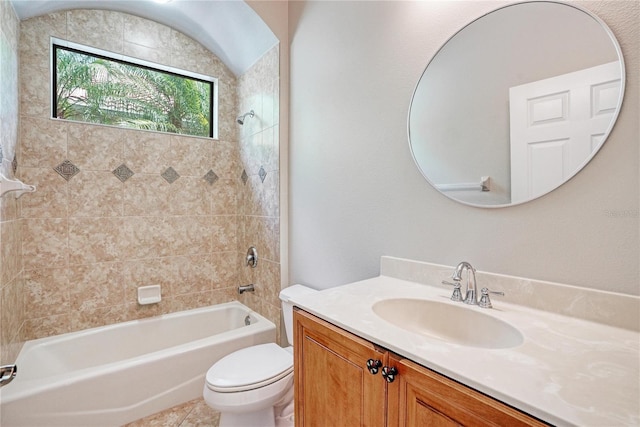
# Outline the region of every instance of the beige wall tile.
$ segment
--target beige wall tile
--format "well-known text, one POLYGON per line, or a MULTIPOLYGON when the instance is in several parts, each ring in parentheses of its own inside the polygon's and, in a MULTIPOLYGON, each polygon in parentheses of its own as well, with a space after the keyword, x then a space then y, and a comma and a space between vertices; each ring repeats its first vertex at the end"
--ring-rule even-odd
POLYGON ((161 257, 170 255, 174 253, 172 237, 173 231, 167 218, 163 217, 124 217, 122 225, 122 253, 120 259, 124 260, 161 257))
POLYGON ((23 339, 26 341, 71 332, 70 323, 70 315, 69 313, 61 315, 51 315, 46 317, 30 319, 25 319, 23 331, 24 335, 23 339))
POLYGON ((172 271, 173 282, 172 285, 172 295, 175 296, 186 294, 210 291, 212 290, 212 267, 211 256, 207 254, 189 256, 172 258, 170 263, 172 271))
POLYGON ((164 216, 168 214, 170 205, 170 193, 172 189, 172 185, 168 183, 159 174, 135 174, 124 183, 123 201, 124 205, 123 211, 125 216, 164 216))
POLYGON ((231 120, 220 121, 219 126, 219 139, 229 141, 237 141, 239 132, 238 131, 238 125, 236 122, 236 117, 247 112, 239 109, 235 83, 229 83, 222 81, 218 81, 218 99, 219 103, 218 106, 220 116, 230 118, 231 120))
POLYGON ((244 233, 243 235, 244 247, 254 246, 258 249, 261 258, 274 262, 278 262, 279 254, 276 253, 277 229, 278 219, 273 217, 244 216, 239 219, 244 225, 243 229, 244 233))
POLYGON ((69 217, 102 217, 121 216, 123 213, 123 188, 124 184, 110 171, 88 171, 82 171, 69 180, 68 185, 68 213, 69 217))
POLYGON ((237 213, 239 211, 238 198, 238 192, 239 190, 237 181, 229 179, 218 179, 217 181, 210 185, 211 201, 212 200, 211 214, 216 215, 229 215, 237 213))
POLYGON ((71 312, 69 317, 70 321, 70 331, 76 331, 96 327, 103 326, 130 320, 125 305, 116 305, 118 306, 85 308, 82 310, 75 310, 71 312))
POLYGON ((169 166, 172 159, 170 154, 171 144, 171 137, 167 134, 152 132, 144 132, 129 130, 122 131, 124 143, 124 156, 128 167, 135 173, 139 173, 160 174, 169 166))
POLYGON ((136 58, 156 63, 162 63, 166 53, 164 50, 160 49, 152 48, 129 42, 125 40, 123 48, 125 50, 123 51, 124 55, 134 58, 136 58))
POLYGON ((48 66, 34 67, 29 67, 24 64, 20 64, 20 104, 21 124, 25 120, 25 116, 31 116, 44 118, 52 116, 50 89, 50 84, 49 80, 45 80, 41 77, 49 74, 49 70, 48 66))
POLYGON ((137 302, 137 288, 144 286, 159 285, 161 288, 161 297, 165 299, 171 296, 174 282, 173 270, 169 258, 150 258, 131 261, 124 261, 122 264, 123 268, 122 272, 125 294, 125 304, 131 304, 137 302))
POLYGON ((164 299, 159 303, 148 305, 139 305, 137 302, 133 303, 126 303, 124 307, 126 318, 130 320, 141 319, 173 312, 172 311, 172 307, 171 300, 167 299, 164 299))
POLYGON ((237 216, 214 216, 212 219, 212 226, 213 244, 212 251, 217 252, 232 251, 237 250, 237 235, 238 223, 237 216))
POLYGON ((82 123, 69 123, 68 132, 68 159, 78 167, 81 171, 90 170, 112 171, 117 167, 124 162, 124 147, 122 130, 114 127, 97 125, 89 125, 82 123))
POLYGON ((212 277, 212 285, 214 289, 220 289, 229 288, 240 285, 238 271, 238 267, 240 264, 240 259, 244 259, 244 257, 234 250, 233 252, 215 252, 212 256, 212 267, 211 271, 212 277))
MULTIPOLYGON (((213 62, 212 54, 201 45, 189 37, 177 31, 172 30, 171 40, 170 44, 171 52, 168 65, 206 75, 211 73, 213 62)), ((228 79, 233 75, 230 73, 225 77, 228 79)))
POLYGON ((124 41, 151 48, 158 49, 165 49, 167 45, 171 42, 171 28, 146 19, 131 15, 124 14, 124 41))
POLYGON ((212 239, 212 233, 216 226, 215 217, 203 216, 175 216, 167 219, 170 230, 168 234, 169 241, 174 255, 187 255, 204 254, 212 252, 216 248, 220 246, 235 245, 235 221, 231 218, 226 224, 227 228, 222 232, 213 235, 213 242, 212 239))
POLYGON ((68 239, 68 222, 66 218, 31 218, 22 220, 22 233, 23 239, 22 243, 23 265, 26 270, 50 267, 63 267, 67 266, 69 258, 68 239))
POLYGON ((24 275, 26 296, 26 311, 28 319, 41 318, 56 315, 62 315, 70 312, 70 299, 68 269, 64 268, 40 268, 26 271, 24 275))
MULTIPOLYGON (((21 139, 20 162, 21 166, 30 167, 54 167, 67 159, 67 122, 48 119, 45 113, 44 118, 24 116, 21 117, 20 128, 21 139)), ((47 110, 49 101, 47 98, 47 110)))
POLYGON ((170 157, 165 161, 182 176, 196 176, 201 177, 205 175, 211 167, 212 145, 212 140, 199 138, 171 135, 171 147, 168 154, 170 157))
POLYGON ((83 44, 117 53, 122 53, 123 49, 124 23, 124 14, 116 12, 104 10, 87 10, 76 9, 67 12, 67 37, 72 41, 83 44))
POLYGON ((168 193, 169 205, 169 209, 168 213, 172 215, 210 215, 211 213, 213 192, 211 186, 203 177, 183 176, 169 186, 168 193))
POLYGON ((19 48, 21 60, 37 57, 39 59, 41 66, 48 65, 50 58, 49 50, 50 42, 50 37, 62 38, 63 40, 67 35, 67 17, 65 12, 60 12, 40 16, 35 19, 28 19, 20 23, 20 39, 19 48))
POLYGON ((183 294, 172 297, 167 301, 170 303, 171 311, 173 312, 187 310, 204 307, 211 305, 212 295, 212 291, 204 291, 202 292, 198 292, 183 294))
POLYGON ((68 200, 68 188, 67 181, 60 177, 56 171, 52 168, 40 168, 20 167, 20 176, 22 181, 36 186, 37 191, 19 199, 21 206, 21 213, 23 218, 43 218, 47 217, 58 218, 65 218, 68 214, 67 208, 68 200))
POLYGON ((119 260, 122 252, 123 238, 122 218, 69 218, 69 225, 68 242, 69 248, 69 264, 89 264, 99 262, 110 262, 119 260))
POLYGON ((0 222, 0 263, 1 269, 0 280, 0 284, 5 284, 14 281, 19 274, 22 268, 20 263, 21 258, 15 254, 20 251, 21 240, 22 236, 21 223, 19 220, 0 222))
POLYGON ((239 294, 238 296, 237 286, 233 287, 217 289, 212 290, 212 298, 210 302, 211 305, 219 304, 228 302, 238 300, 239 294))
POLYGON ((93 310, 97 308, 119 305, 123 305, 125 301, 124 296, 124 288, 122 276, 122 264, 116 262, 112 263, 96 263, 85 265, 72 265, 69 269, 69 277, 70 309, 75 312, 78 311, 93 310))
POLYGON ((242 167, 240 163, 237 143, 232 141, 219 140, 213 142, 212 165, 212 169, 220 179, 228 179, 239 180, 242 171, 242 167))
POLYGON ((14 363, 23 341, 21 335, 21 328, 24 321, 24 279, 20 276, 0 288, 0 363, 5 364, 14 363))

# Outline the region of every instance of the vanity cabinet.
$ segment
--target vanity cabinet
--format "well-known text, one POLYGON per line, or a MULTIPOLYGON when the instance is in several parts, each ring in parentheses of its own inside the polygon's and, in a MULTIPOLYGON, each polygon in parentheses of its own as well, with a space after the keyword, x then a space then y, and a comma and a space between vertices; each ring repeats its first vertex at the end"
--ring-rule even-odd
POLYGON ((294 337, 295 419, 296 427, 329 426, 396 426, 400 427, 421 426, 545 426, 542 422, 498 401, 360 338, 306 312, 296 309, 294 313, 295 333, 294 337))

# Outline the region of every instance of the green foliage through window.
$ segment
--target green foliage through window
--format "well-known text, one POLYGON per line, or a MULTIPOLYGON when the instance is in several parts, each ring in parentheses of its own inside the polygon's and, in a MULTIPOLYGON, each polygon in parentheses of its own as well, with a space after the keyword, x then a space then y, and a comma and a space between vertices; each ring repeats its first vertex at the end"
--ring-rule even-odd
POLYGON ((137 129, 158 131, 208 137, 213 137, 213 82, 202 80, 88 53, 54 44, 54 117, 71 120, 103 124, 137 129))

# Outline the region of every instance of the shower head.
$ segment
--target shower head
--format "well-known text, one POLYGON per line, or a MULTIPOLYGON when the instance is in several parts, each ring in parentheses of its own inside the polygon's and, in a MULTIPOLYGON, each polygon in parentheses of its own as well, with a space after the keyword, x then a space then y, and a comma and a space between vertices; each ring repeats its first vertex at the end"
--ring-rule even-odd
POLYGON ((238 124, 243 125, 245 120, 246 116, 248 116, 252 118, 254 117, 254 111, 252 110, 247 113, 243 114, 245 115, 238 116, 237 121, 238 124))

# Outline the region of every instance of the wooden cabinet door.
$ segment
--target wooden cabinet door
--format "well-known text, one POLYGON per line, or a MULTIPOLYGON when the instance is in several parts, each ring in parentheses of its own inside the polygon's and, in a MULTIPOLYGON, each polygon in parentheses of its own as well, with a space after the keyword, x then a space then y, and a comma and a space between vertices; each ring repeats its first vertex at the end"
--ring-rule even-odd
POLYGON ((544 426, 545 424, 515 409, 408 360, 391 354, 389 364, 397 368, 398 373, 394 382, 388 386, 389 404, 389 426, 406 427, 428 426, 433 427, 466 426, 507 426, 511 427, 528 426, 544 426))
POLYGON ((295 426, 300 427, 330 426, 383 427, 386 422, 386 383, 381 375, 382 365, 377 374, 371 374, 367 368, 368 359, 379 360, 383 366, 387 364, 388 352, 376 349, 374 345, 368 342, 300 310, 294 310, 294 326, 295 426))

